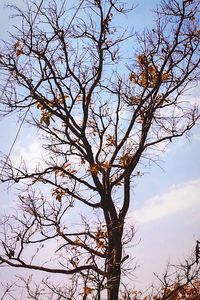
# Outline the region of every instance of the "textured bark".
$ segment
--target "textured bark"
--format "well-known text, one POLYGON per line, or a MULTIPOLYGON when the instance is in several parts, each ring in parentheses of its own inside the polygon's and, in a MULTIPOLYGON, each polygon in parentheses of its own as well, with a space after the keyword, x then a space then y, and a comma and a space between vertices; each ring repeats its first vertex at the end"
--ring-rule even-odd
POLYGON ((107 298, 108 300, 112 300, 118 299, 120 285, 121 277, 121 270, 122 250, 122 238, 123 226, 117 219, 113 224, 110 231, 109 232, 110 237, 109 238, 110 242, 109 243, 108 267, 107 271, 108 273, 108 279, 107 298))

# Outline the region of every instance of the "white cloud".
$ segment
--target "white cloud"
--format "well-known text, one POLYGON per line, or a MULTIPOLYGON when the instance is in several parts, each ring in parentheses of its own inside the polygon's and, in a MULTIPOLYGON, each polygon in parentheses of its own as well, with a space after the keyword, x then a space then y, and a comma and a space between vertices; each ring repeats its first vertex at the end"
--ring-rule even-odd
POLYGON ((136 223, 142 224, 159 220, 165 218, 170 217, 170 216, 180 212, 186 212, 190 211, 194 212, 194 216, 200 209, 200 179, 191 181, 184 184, 172 186, 169 191, 165 193, 160 195, 156 195, 156 196, 146 201, 143 206, 137 209, 131 213, 136 223))
POLYGON ((34 171, 36 167, 40 165, 40 166, 44 164, 45 152, 45 151, 42 147, 40 141, 36 138, 29 140, 28 138, 28 143, 19 143, 17 146, 13 155, 13 159, 14 165, 19 166, 22 161, 24 161, 30 170, 34 171))

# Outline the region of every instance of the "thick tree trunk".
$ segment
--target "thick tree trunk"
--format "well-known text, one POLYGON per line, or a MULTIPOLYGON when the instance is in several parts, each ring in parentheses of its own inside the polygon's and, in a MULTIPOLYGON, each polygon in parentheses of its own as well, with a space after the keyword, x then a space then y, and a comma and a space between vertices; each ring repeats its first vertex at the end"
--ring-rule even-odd
POLYGON ((112 266, 111 274, 109 274, 108 282, 107 295, 107 300, 118 300, 119 293, 120 281, 121 277, 121 273, 120 266, 114 266, 113 268, 112 266))
POLYGON ((122 249, 122 240, 121 242, 122 236, 122 225, 121 227, 118 223, 117 226, 113 224, 113 227, 111 231, 111 237, 109 240, 109 255, 107 263, 108 263, 108 270, 107 268, 108 274, 108 279, 107 296, 107 300, 118 300, 119 294, 119 290, 121 279, 121 269, 122 249))

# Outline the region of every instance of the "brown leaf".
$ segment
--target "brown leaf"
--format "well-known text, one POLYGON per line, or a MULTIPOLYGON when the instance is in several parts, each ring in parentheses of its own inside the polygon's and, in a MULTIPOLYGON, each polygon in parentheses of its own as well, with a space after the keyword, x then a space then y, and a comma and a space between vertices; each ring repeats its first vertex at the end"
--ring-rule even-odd
POLYGON ((65 169, 71 165, 71 163, 66 163, 63 165, 63 169, 64 167, 65 169))
POLYGON ((100 239, 96 241, 96 247, 100 249, 102 249, 106 247, 103 239, 100 239))
POLYGON ((60 172, 60 170, 58 168, 55 172, 55 176, 57 176, 60 172))
POLYGON ((120 165, 124 166, 122 167, 127 167, 130 163, 132 159, 132 156, 128 153, 125 154, 121 157, 119 163, 120 161, 120 165))
POLYGON ((98 164, 94 164, 90 166, 90 171, 93 175, 97 175, 99 172, 100 168, 98 164))
POLYGON ((20 42, 18 41, 14 44, 14 48, 15 50, 20 47, 20 42))
POLYGON ((72 174, 76 173, 78 171, 76 170, 69 170, 69 173, 72 174))
POLYGON ((22 49, 18 49, 17 51, 16 49, 16 55, 17 57, 25 53, 23 51, 22 49))
POLYGON ((108 135, 107 139, 106 137, 107 144, 105 145, 109 146, 112 146, 116 144, 116 142, 114 136, 110 135, 108 135))
POLYGON ((56 200, 59 202, 61 202, 62 196, 61 194, 57 194, 56 196, 56 200))
POLYGON ((88 286, 85 286, 84 289, 84 296, 86 296, 92 293, 93 290, 94 289, 88 286))

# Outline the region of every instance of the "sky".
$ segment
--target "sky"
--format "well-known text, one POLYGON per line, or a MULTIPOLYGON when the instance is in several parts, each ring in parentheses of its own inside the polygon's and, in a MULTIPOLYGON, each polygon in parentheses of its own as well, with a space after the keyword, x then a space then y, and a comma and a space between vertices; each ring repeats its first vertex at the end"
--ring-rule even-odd
MULTIPOLYGON (((148 287, 154 279, 153 271, 159 275, 164 271, 166 266, 169 261, 174 264, 179 262, 190 255, 195 246, 196 239, 200 239, 200 160, 199 152, 200 143, 199 125, 191 131, 189 138, 183 137, 170 144, 160 158, 159 166, 153 165, 145 170, 145 175, 143 176, 134 183, 134 188, 132 192, 132 202, 131 209, 128 215, 127 222, 136 226, 135 246, 129 251, 134 258, 133 262, 137 267, 134 273, 135 276, 132 284, 139 288, 144 289, 148 287)), ((30 163, 37 160, 42 151, 37 140, 28 127, 24 126, 21 131, 18 139, 13 151, 13 158, 23 157, 29 159, 30 163)), ((146 25, 151 25, 153 17, 150 10, 159 2, 154 0, 148 1, 142 0, 134 3, 139 3, 135 10, 134 18, 127 18, 127 26, 132 26, 133 20, 135 28, 140 30, 146 25)), ((7 153, 15 135, 17 126, 16 121, 13 117, 6 120, 0 120, 0 151, 7 153)), ((0 39, 7 39, 7 31, 11 23, 8 18, 9 10, 4 8, 5 0, 0 0, 0 7, 1 14, 0 25, 1 30, 0 35, 0 39)), ((7 205, 12 202, 13 193, 3 191, 0 186, 0 209, 6 209, 7 205)), ((187 96, 190 98, 194 97, 199 99, 199 93, 197 89, 187 96)), ((22 0, 16 0, 17 4, 22 5, 22 0)), ((6 278, 12 275, 8 272, 6 278)), ((0 278, 2 277, 0 268, 0 278)))

